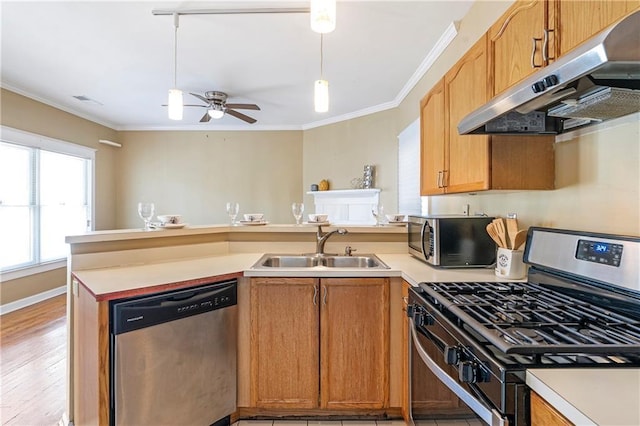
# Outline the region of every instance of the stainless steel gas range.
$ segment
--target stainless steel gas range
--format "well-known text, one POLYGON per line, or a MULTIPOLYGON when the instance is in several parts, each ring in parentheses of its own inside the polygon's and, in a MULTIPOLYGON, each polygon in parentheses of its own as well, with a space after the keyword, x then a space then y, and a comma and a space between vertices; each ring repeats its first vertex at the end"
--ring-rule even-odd
POLYGON ((468 282, 422 283, 410 290, 407 311, 410 325, 412 388, 410 399, 413 421, 430 417, 432 412, 422 404, 417 384, 425 380, 438 381, 437 386, 444 385, 489 425, 530 425, 529 404, 529 391, 525 383, 525 373, 527 368, 611 368, 640 367, 640 238, 534 227, 529 230, 524 258, 530 269, 526 282, 468 282))

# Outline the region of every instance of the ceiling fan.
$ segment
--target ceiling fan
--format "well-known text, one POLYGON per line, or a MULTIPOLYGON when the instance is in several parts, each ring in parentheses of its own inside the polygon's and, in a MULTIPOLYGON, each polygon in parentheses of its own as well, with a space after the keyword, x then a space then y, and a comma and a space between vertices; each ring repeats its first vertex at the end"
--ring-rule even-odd
POLYGON ((203 96, 195 93, 190 93, 190 94, 206 103, 206 105, 194 104, 187 104, 183 106, 206 107, 207 111, 199 121, 204 123, 209 122, 211 118, 217 119, 221 118, 226 114, 230 115, 251 124, 255 123, 257 120, 235 110, 237 109, 260 110, 260 107, 255 104, 227 103, 228 96, 226 93, 217 91, 206 91, 203 96))

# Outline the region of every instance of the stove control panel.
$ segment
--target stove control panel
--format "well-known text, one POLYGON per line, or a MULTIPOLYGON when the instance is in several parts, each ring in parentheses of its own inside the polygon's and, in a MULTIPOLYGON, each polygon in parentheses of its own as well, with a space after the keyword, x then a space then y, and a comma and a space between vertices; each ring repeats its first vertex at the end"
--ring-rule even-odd
POLYGON ((578 241, 578 245, 576 253, 576 258, 580 260, 619 267, 620 265, 623 249, 623 245, 606 242, 580 239, 578 241))

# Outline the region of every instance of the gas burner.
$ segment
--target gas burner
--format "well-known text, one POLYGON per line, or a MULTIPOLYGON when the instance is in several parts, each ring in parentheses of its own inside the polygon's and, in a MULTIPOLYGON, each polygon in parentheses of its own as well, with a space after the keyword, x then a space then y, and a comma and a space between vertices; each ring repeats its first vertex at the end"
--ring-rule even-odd
POLYGON ((531 344, 544 343, 544 337, 542 336, 534 329, 518 327, 510 327, 504 329, 496 330, 496 333, 506 342, 510 344, 531 344))

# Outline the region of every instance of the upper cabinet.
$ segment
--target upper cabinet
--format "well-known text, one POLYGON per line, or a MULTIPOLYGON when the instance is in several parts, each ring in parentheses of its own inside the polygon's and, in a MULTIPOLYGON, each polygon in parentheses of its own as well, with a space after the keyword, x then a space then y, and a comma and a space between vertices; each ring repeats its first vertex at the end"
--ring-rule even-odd
POLYGON ((548 64, 549 57, 554 55, 555 49, 547 12, 547 2, 543 0, 525 0, 516 1, 488 31, 488 49, 490 61, 493 65, 494 75, 494 82, 491 96, 496 95, 528 76, 539 68, 548 64))
POLYGON ((445 110, 447 117, 445 121, 445 140, 449 141, 445 146, 445 159, 447 166, 445 177, 446 192, 464 192, 490 189, 489 136, 465 135, 460 135, 457 130, 457 125, 462 118, 488 101, 488 83, 490 79, 487 67, 486 44, 486 37, 482 37, 445 76, 445 110))
POLYGON ((524 139, 502 136, 472 135, 458 135, 457 124, 464 116, 486 102, 489 96, 491 76, 487 61, 487 37, 483 36, 433 88, 421 101, 421 195, 432 195, 471 192, 493 189, 552 189, 554 185, 554 156, 552 136, 538 136, 524 139))
POLYGON ((441 79, 421 101, 421 195, 428 195, 443 194, 445 190, 444 182, 445 160, 445 109, 444 86, 444 79, 441 79))
POLYGON ((557 0, 517 0, 492 26, 488 32, 488 52, 494 75, 492 96, 499 94, 539 69, 549 64, 560 55, 566 54, 570 50, 631 12, 640 7, 640 0, 617 1, 605 0, 577 1, 557 0))
POLYGON ((552 14, 555 18, 556 26, 559 31, 557 46, 560 55, 565 54, 584 41, 640 7, 640 0, 615 0, 567 1, 553 0, 550 2, 552 14))

